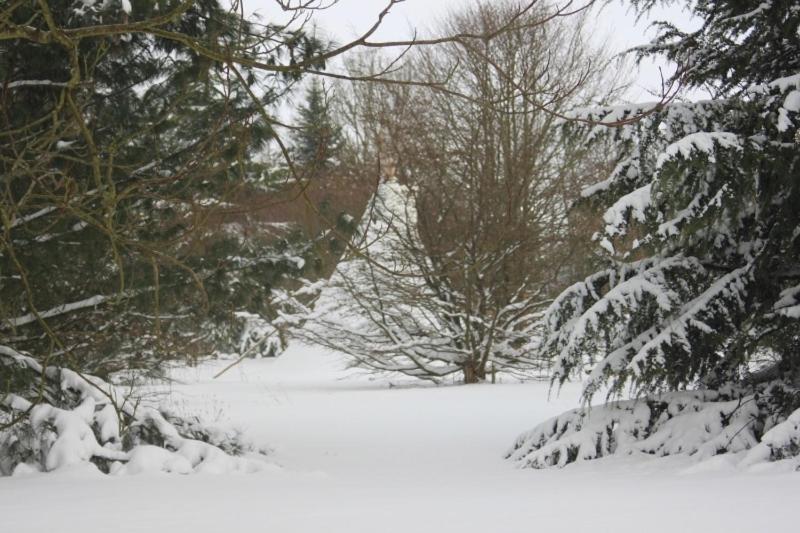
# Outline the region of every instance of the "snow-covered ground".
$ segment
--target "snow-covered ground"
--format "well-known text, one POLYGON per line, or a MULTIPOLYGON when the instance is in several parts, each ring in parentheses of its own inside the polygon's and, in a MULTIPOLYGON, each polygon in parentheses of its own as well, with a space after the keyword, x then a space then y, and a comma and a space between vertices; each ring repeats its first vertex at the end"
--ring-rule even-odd
POLYGON ((501 457, 518 434, 545 419, 577 405, 578 387, 567 388, 549 401, 547 383, 439 387, 421 386, 406 382, 346 375, 338 356, 296 345, 279 359, 247 361, 218 379, 210 378, 224 363, 176 371, 180 384, 171 385, 167 401, 182 413, 197 413, 215 422, 232 424, 275 449, 271 459, 278 465, 258 474, 105 476, 81 470, 0 479, 0 533, 46 532, 93 533, 144 531, 207 533, 260 532, 484 532, 712 532, 798 531, 800 519, 794 506, 800 489, 800 473, 738 471, 718 461, 697 469, 686 459, 612 458, 549 471, 519 470, 501 457))

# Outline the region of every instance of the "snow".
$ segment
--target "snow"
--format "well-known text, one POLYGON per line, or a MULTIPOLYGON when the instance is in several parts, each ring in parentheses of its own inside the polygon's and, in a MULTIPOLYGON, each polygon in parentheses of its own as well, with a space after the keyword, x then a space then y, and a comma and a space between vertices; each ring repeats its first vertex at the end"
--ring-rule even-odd
MULTIPOLYGON (((611 455, 632 455, 661 457, 681 454, 691 456, 698 462, 705 462, 719 454, 727 453, 730 460, 725 462, 726 468, 749 467, 754 463, 741 461, 759 443, 753 428, 760 414, 756 399, 752 396, 725 400, 715 391, 677 391, 669 393, 632 400, 617 401, 592 407, 575 409, 546 421, 519 437, 508 455, 523 468, 563 467, 572 461, 581 462, 611 455)), ((797 443, 796 423, 771 440, 770 445, 782 450, 788 450, 797 443)), ((782 467, 793 470, 798 460, 792 458, 782 467)), ((712 470, 708 465, 701 468, 712 470)), ((720 466, 716 460, 711 463, 720 466)), ((696 465, 692 469, 701 469, 696 465)))
POLYGON ((727 132, 697 132, 684 136, 677 141, 669 145, 663 153, 659 155, 656 164, 656 168, 659 169, 666 163, 679 155, 688 160, 692 158, 694 152, 698 152, 705 153, 711 162, 715 162, 714 152, 716 146, 727 149, 741 150, 742 148, 739 138, 735 134, 727 132))
POLYGON ((628 212, 636 221, 643 222, 646 220, 646 212, 652 201, 651 195, 652 189, 652 184, 648 184, 623 196, 612 205, 605 213, 603 218, 606 224, 606 234, 611 235, 622 232, 621 228, 625 222, 628 212))
POLYGON ((11 450, 9 458, 0 454, 0 475, 17 472, 15 455, 19 455, 31 468, 49 472, 78 469, 100 472, 95 463, 112 465, 108 470, 115 475, 147 472, 214 473, 254 472, 267 469, 264 450, 236 434, 215 426, 204 425, 194 417, 177 417, 167 408, 159 409, 145 398, 135 396, 96 377, 79 374, 69 369, 50 366, 43 367, 30 357, 0 344, 0 355, 11 358, 23 368, 44 374, 47 380, 60 382, 59 389, 67 395, 75 395, 78 405, 70 409, 56 407, 45 401, 35 404, 14 394, 7 394, 2 399, 2 406, 11 409, 11 416, 29 416, 29 425, 12 425, 10 431, 0 433, 0 451, 11 450), (125 413, 124 422, 136 430, 126 433, 129 441, 125 447, 120 437, 121 421, 118 413, 125 413), (156 442, 166 448, 157 454, 151 448, 138 453, 138 447, 146 442, 156 442), (168 418, 174 419, 191 438, 183 436, 168 418), (150 437, 142 438, 141 432, 149 433, 150 437), (131 459, 135 460, 131 466, 126 463, 131 459))
POLYGON ((786 97, 782 107, 778 110, 779 114, 777 126, 779 132, 784 132, 793 127, 793 123, 789 115, 789 112, 796 113, 800 110, 800 91, 796 90, 792 90, 786 97))
POLYGON ((587 187, 581 190, 580 196, 583 198, 588 198, 600 192, 606 191, 613 185, 614 181, 613 177, 611 177, 594 184, 587 187))
POLYGON ((101 304, 113 298, 112 296, 96 295, 82 300, 61 305, 51 309, 38 313, 38 317, 33 313, 29 313, 25 315, 5 320, 9 327, 18 327, 42 319, 49 318, 88 307, 93 307, 101 304))
POLYGON ((793 90, 785 98, 783 106, 787 111, 796 112, 800 111, 800 91, 793 90))
POLYGON ((85 463, 94 456, 112 459, 124 459, 125 454, 102 447, 96 440, 90 426, 94 412, 95 402, 93 398, 89 397, 76 409, 72 411, 63 410, 44 404, 34 406, 31 412, 32 424, 37 431, 47 431, 47 426, 52 426, 57 432, 58 438, 53 437, 53 444, 47 452, 45 466, 48 471, 85 463))
MULTIPOLYGON (((800 445, 800 441, 798 438, 800 427, 800 408, 791 414, 785 421, 773 427, 762 437, 762 441, 750 451, 743 461, 747 465, 756 465, 761 466, 763 461, 770 459, 780 459, 786 455, 791 456, 793 451, 800 445)), ((790 461, 796 464, 798 459, 794 456, 790 461)))
POLYGON ((600 247, 602 248, 609 253, 613 255, 615 254, 615 250, 612 243, 611 242, 607 237, 603 237, 599 242, 600 247))
MULTIPOLYGON (((171 393, 166 400, 177 411, 203 414, 237 426, 274 447, 273 459, 282 465, 257 473, 179 475, 144 473, 134 476, 104 476, 85 468, 67 468, 46 475, 22 469, 14 477, 0 478, 0 511, 3 532, 25 533, 57 530, 61 533, 77 533, 190 531, 200 533, 272 531, 277 533, 340 532, 527 532, 537 530, 552 532, 740 532, 793 530, 796 524, 795 502, 800 476, 782 471, 743 472, 729 466, 724 459, 699 464, 682 458, 655 459, 645 456, 613 457, 551 471, 519 470, 501 456, 521 431, 577 405, 579 387, 567 385, 560 395, 548 401, 549 385, 540 383, 434 387, 421 386, 407 379, 373 379, 342 369, 340 356, 294 344, 281 358, 248 360, 216 380, 210 379, 227 361, 173 372, 180 383, 152 391, 171 393)), ((165 455, 147 448, 138 448, 136 459, 126 466, 164 464, 165 455)), ((180 461, 173 457, 165 469, 180 470, 180 461)))
POLYGON ((776 79, 767 84, 766 87, 755 87, 751 89, 754 93, 760 90, 777 90, 783 94, 793 88, 800 88, 800 73, 792 75, 776 79))
POLYGON ((753 18, 764 12, 768 10, 773 6, 771 1, 766 2, 762 2, 754 9, 746 13, 739 15, 726 18, 728 22, 729 21, 743 22, 753 18))
POLYGON ((779 298, 775 303, 773 307, 776 313, 791 318, 800 318, 800 285, 783 290, 781 293, 779 298))
POLYGON ((186 458, 171 453, 165 449, 156 446, 148 445, 137 446, 131 453, 129 460, 124 466, 119 462, 112 468, 111 472, 114 476, 120 474, 124 469, 127 474, 135 475, 150 472, 172 472, 180 474, 187 474, 192 472, 192 466, 186 458))

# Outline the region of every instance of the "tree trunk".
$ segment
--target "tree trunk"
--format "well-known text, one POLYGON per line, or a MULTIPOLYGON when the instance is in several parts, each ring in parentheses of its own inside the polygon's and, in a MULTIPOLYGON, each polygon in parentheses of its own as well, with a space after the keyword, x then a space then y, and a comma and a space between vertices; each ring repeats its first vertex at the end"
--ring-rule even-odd
POLYGON ((467 384, 477 383, 485 381, 486 371, 485 366, 478 362, 466 362, 463 367, 464 383, 467 384))

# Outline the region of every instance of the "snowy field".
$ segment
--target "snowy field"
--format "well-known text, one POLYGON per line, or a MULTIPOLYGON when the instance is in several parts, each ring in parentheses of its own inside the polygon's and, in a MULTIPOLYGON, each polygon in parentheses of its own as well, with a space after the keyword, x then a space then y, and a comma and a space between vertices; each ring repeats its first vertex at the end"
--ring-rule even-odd
POLYGON ((433 387, 346 374, 337 356, 296 345, 279 359, 248 361, 216 380, 210 379, 224 364, 175 371, 180 383, 172 385, 165 400, 182 413, 197 413, 214 422, 239 427, 255 439, 272 447, 275 466, 257 474, 104 476, 81 470, 0 479, 0 533, 46 532, 79 533, 134 532, 169 533, 296 532, 556 532, 788 532, 800 530, 800 516, 795 507, 800 486, 800 474, 774 471, 744 473, 725 466, 724 460, 695 467, 687 459, 613 458, 548 471, 520 470, 501 458, 518 434, 549 417, 576 406, 578 388, 567 388, 549 401, 547 383, 433 387))

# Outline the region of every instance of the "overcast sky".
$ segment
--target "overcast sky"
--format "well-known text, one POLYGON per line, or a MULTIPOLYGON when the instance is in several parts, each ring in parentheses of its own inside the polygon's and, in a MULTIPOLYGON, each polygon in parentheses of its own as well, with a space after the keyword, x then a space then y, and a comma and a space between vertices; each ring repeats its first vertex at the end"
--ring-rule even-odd
MULTIPOLYGON (((449 12, 475 0, 406 0, 394 7, 382 25, 376 38, 384 40, 409 38, 416 27, 420 35, 430 35, 437 22, 449 12)), ((363 33, 375 22, 377 15, 385 5, 385 0, 341 0, 332 7, 317 13, 314 18, 321 34, 338 42, 345 42, 363 33)), ((601 9, 596 9, 592 17, 596 22, 595 35, 607 39, 614 50, 621 51, 636 45, 648 42, 653 35, 652 31, 648 31, 649 20, 636 22, 634 14, 628 9, 628 2, 616 0, 601 9)), ((634 89, 629 94, 629 99, 641 101, 653 99, 647 91, 660 89, 660 75, 657 65, 651 63, 642 66, 639 70, 634 89)), ((274 0, 243 0, 247 11, 258 12, 268 20, 285 17, 274 0)), ((684 27, 691 24, 689 16, 678 7, 659 9, 654 18, 671 20, 684 27)), ((668 65, 662 64, 665 74, 669 74, 668 65)))

